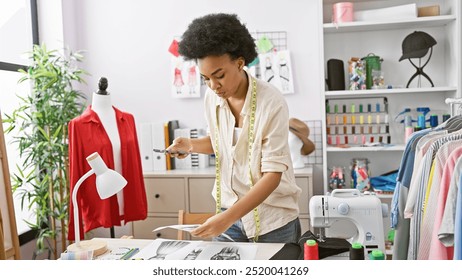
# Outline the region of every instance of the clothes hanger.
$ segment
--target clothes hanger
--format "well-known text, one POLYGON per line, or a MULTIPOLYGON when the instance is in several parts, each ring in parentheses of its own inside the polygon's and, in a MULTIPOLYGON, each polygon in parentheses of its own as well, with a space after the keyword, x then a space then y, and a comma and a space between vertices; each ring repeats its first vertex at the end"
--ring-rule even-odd
POLYGON ((448 119, 445 123, 444 129, 446 129, 449 133, 457 131, 461 129, 462 129, 462 115, 457 115, 448 119))
POLYGON ((451 117, 445 122, 441 124, 443 129, 446 129, 449 133, 452 132, 462 129, 462 114, 461 114, 456 111, 460 111, 462 102, 462 100, 455 98, 446 98, 445 103, 450 105, 451 111, 451 117), (455 104, 459 104, 459 110, 454 110, 454 106, 455 104))

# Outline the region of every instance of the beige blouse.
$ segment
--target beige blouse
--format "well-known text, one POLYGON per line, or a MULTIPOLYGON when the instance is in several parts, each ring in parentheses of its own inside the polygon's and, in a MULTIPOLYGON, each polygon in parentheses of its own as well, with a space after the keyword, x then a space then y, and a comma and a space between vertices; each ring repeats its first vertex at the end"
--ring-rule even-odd
MULTIPOLYGON (((288 107, 280 91, 272 85, 257 79, 257 101, 254 128, 255 132, 251 163, 254 184, 260 179, 265 172, 283 172, 280 184, 258 208, 258 212, 260 216, 260 236, 284 225, 298 217, 299 211, 298 205, 301 189, 296 185, 288 143, 289 120, 288 107)), ((256 79, 248 73, 249 79, 249 86, 246 98, 241 114, 244 119, 242 130, 234 146, 233 141, 235 119, 226 100, 219 97, 208 88, 205 94, 205 114, 208 126, 208 133, 212 141, 212 145, 215 150, 215 140, 216 116, 218 112, 219 129, 219 149, 221 169, 221 187, 222 207, 229 208, 250 190, 248 174, 248 129, 250 118, 250 99, 252 92, 252 83, 250 79, 256 79)), ((254 237, 256 229, 252 210, 242 218, 242 221, 248 238, 254 237)), ((216 181, 212 193, 216 199, 216 181)))

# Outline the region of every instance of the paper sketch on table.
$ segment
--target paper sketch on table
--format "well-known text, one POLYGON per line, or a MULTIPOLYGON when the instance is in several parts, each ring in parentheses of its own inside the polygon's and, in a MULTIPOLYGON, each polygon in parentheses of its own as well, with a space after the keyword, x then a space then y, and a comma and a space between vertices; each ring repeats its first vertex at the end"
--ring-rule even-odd
POLYGON ((242 244, 222 242, 216 242, 218 243, 206 244, 201 244, 204 246, 202 252, 197 256, 197 260, 253 260, 256 258, 257 248, 257 244, 247 243, 242 244))
MULTIPOLYGON (((153 230, 153 232, 161 230, 168 228, 170 228, 184 231, 189 232, 193 231, 195 229, 201 225, 199 224, 189 224, 185 225, 171 225, 159 227, 153 230)), ((224 233, 221 234, 221 235, 226 238, 233 242, 235 242, 230 236, 224 233)))
POLYGON ((257 245, 252 243, 244 244, 224 242, 183 241, 181 240, 156 239, 151 243, 140 251, 135 257, 136 259, 153 260, 236 260, 251 260, 255 259, 257 251, 257 245))
POLYGON ((157 239, 145 247, 136 255, 136 259, 153 260, 178 260, 185 259, 201 242, 196 242, 176 240, 157 239))

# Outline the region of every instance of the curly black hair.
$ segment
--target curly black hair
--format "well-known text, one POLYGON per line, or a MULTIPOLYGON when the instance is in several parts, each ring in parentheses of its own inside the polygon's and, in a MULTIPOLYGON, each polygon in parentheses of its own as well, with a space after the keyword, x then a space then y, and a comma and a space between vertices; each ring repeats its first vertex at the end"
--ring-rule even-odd
POLYGON ((243 56, 246 65, 252 62, 257 56, 256 46, 253 38, 244 24, 241 23, 236 14, 215 13, 217 14, 209 14, 199 18, 194 19, 189 25, 187 30, 183 33, 182 38, 179 43, 179 53, 187 60, 195 60, 203 58, 207 56, 214 55, 220 56, 228 53, 233 60, 243 56))

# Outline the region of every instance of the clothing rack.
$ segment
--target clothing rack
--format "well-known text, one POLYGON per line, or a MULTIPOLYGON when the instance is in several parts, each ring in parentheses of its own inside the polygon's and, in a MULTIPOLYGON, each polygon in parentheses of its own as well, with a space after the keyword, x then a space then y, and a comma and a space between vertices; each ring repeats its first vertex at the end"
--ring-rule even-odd
POLYGON ((450 107, 450 111, 451 117, 455 116, 456 115, 461 115, 462 107, 462 98, 446 98, 445 103, 449 105, 450 107))

